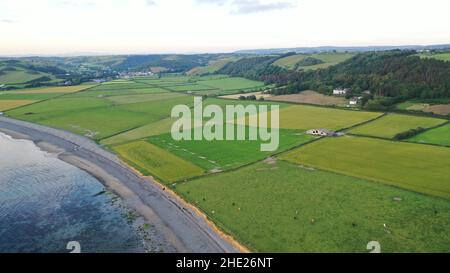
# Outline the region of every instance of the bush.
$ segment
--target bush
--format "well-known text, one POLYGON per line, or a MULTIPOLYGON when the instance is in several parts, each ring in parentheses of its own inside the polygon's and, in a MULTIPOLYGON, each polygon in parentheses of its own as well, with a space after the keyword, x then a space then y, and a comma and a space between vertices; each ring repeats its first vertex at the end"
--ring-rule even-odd
POLYGON ((425 131, 425 129, 420 127, 419 127, 415 129, 411 129, 407 131, 399 133, 396 135, 394 137, 395 140, 402 140, 410 138, 421 133, 425 131))

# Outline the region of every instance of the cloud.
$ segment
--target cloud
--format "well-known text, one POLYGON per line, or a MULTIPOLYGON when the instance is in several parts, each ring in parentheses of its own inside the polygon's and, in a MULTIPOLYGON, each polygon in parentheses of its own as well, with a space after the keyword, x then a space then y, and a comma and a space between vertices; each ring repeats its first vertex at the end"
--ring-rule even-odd
POLYGON ((0 22, 3 23, 15 23, 16 21, 15 20, 7 19, 0 19, 0 22))
POLYGON ((286 9, 293 8, 297 6, 296 3, 292 2, 282 2, 262 3, 261 1, 257 0, 234 0, 232 4, 233 4, 234 8, 232 11, 232 14, 245 14, 261 12, 276 10, 286 9))
POLYGON ((230 14, 246 14, 262 12, 284 9, 293 8, 297 6, 296 1, 288 1, 266 2, 268 1, 263 2, 260 0, 196 0, 197 3, 202 4, 213 4, 221 6, 227 5, 231 8, 230 14))
POLYGON ((145 0, 145 3, 149 6, 156 6, 157 4, 155 1, 151 0, 145 0))

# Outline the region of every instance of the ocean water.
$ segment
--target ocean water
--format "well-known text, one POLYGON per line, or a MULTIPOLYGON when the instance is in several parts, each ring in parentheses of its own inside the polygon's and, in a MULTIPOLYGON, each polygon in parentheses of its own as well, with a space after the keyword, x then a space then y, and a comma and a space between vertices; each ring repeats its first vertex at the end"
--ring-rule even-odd
POLYGON ((108 193, 100 182, 85 172, 60 160, 54 155, 42 151, 30 141, 24 140, 15 140, 4 134, 0 133, 0 252, 49 252, 66 253, 71 251, 66 248, 69 241, 78 241, 82 252, 144 252, 143 242, 137 230, 128 217, 130 212, 120 203, 120 199, 112 193, 108 193))

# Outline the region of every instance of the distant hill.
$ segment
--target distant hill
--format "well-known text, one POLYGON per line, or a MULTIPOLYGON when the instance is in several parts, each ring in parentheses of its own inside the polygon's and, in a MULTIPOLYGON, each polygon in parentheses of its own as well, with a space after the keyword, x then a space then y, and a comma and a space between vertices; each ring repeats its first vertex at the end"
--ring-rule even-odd
POLYGON ((322 68, 326 68, 332 65, 335 65, 348 59, 354 56, 356 53, 336 53, 330 52, 332 53, 308 54, 296 54, 281 58, 274 62, 274 65, 280 66, 287 69, 294 70, 301 70, 299 69, 308 70, 314 70, 322 68))
POLYGON ((36 64, 30 62, 26 62, 17 60, 5 60, 0 62, 0 85, 3 85, 5 87, 16 87, 16 88, 37 86, 54 83, 60 82, 63 80, 57 77, 60 75, 64 75, 66 72, 63 70, 56 67, 50 66, 44 66, 36 64))
POLYGON ((450 62, 429 58, 417 57, 415 51, 404 51, 396 50, 394 51, 361 53, 343 62, 325 69, 314 71, 306 71, 292 72, 281 74, 261 75, 259 77, 267 82, 276 84, 281 87, 273 92, 277 94, 299 93, 303 90, 316 90, 322 93, 331 94, 334 88, 351 88, 347 96, 361 95, 364 90, 371 90, 371 96, 366 99, 375 98, 371 104, 372 109, 389 106, 396 102, 414 98, 425 99, 450 98, 450 62))
POLYGON ((264 54, 262 55, 271 54, 284 54, 290 52, 300 53, 305 54, 320 53, 327 52, 357 52, 380 51, 384 51, 397 49, 404 50, 427 50, 446 49, 450 49, 450 44, 445 44, 441 45, 432 45, 426 46, 416 45, 394 46, 374 46, 352 47, 329 46, 311 47, 283 48, 261 49, 240 50, 233 53, 240 54, 264 54))

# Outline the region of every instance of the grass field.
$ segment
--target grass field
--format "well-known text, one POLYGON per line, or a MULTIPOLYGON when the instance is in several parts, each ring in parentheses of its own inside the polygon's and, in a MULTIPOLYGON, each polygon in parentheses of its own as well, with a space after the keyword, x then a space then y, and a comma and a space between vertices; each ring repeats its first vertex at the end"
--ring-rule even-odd
POLYGON ((0 111, 4 111, 22 106, 30 104, 35 102, 37 101, 31 100, 6 100, 0 99, 0 111))
POLYGON ((345 137, 323 139, 282 155, 280 158, 296 163, 353 176, 376 181, 414 191, 450 199, 450 158, 450 149, 441 147, 401 142, 395 142, 370 138, 345 136, 345 137))
POLYGON ((396 105, 396 108, 402 110, 414 111, 425 112, 429 112, 440 115, 446 115, 450 114, 450 104, 434 104, 424 103, 418 102, 408 101, 396 105))
POLYGON ((91 91, 96 91, 100 90, 105 91, 117 90, 136 89, 143 89, 150 88, 150 86, 144 83, 135 82, 133 81, 129 81, 131 82, 123 83, 103 83, 91 89, 91 91))
MULTIPOLYGON (((28 101, 37 103, 6 111, 8 116, 67 130, 89 137, 107 146, 133 167, 145 175, 153 175, 160 181, 171 186, 185 198, 201 209, 222 228, 255 251, 270 252, 368 252, 366 246, 369 241, 380 241, 383 252, 399 252, 450 251, 450 167, 450 148, 411 143, 415 141, 449 146, 450 125, 445 125, 425 132, 404 142, 397 142, 366 137, 349 136, 319 139, 306 135, 305 130, 316 128, 340 130, 369 121, 364 125, 350 129, 350 132, 389 138, 400 132, 419 127, 431 128, 448 120, 393 114, 371 121, 384 114, 380 113, 268 101, 233 100, 207 97, 202 106, 217 105, 224 109, 226 105, 280 105, 280 144, 277 152, 261 152, 261 141, 174 141, 169 132, 175 120, 170 117, 172 107, 180 103, 193 107, 193 97, 182 92, 192 91, 196 94, 238 94, 264 87, 264 83, 220 75, 200 76, 169 75, 161 77, 140 77, 133 80, 117 80, 92 87, 88 85, 67 88, 60 92, 46 88, 0 92, 0 112, 7 101, 28 101)), ((295 96, 297 102, 329 105, 338 103, 342 98, 326 97, 316 93, 305 92, 295 96)), ((400 107, 410 107, 419 102, 412 101, 400 107)), ((423 104, 446 103, 424 101, 423 104)), ((333 58, 333 54, 318 54, 333 58)), ((337 60, 329 58, 327 64, 337 60)))
POLYGON ((34 80, 43 76, 43 74, 37 73, 30 73, 24 70, 16 70, 14 71, 5 71, 3 75, 0 75, 0 84, 18 84, 28 82, 34 80))
POLYGON ((438 54, 430 53, 422 53, 415 55, 423 58, 431 58, 444 61, 450 61, 450 52, 446 52, 448 53, 436 53, 438 54))
POLYGON ((348 59, 354 56, 354 54, 346 53, 323 53, 321 54, 299 54, 286 57, 278 60, 274 62, 274 64, 288 69, 294 69, 297 63, 308 57, 310 57, 321 60, 325 63, 315 65, 299 67, 306 70, 314 70, 322 68, 326 68, 332 65, 335 65, 348 59))
POLYGON ((446 125, 433 129, 430 130, 415 136, 409 139, 408 140, 408 141, 421 143, 425 143, 441 145, 450 146, 450 124, 446 124, 446 125))
MULTIPOLYGON (((261 152, 260 147, 261 141, 252 141, 248 140, 242 141, 206 141, 208 140, 197 141, 193 140, 189 141, 174 141, 170 134, 149 137, 149 141, 153 144, 158 146, 207 170, 225 170, 266 158, 276 152, 261 152)), ((313 138, 299 131, 293 130, 280 130, 280 143, 277 152, 282 151, 311 140, 313 138)))
POLYGON ((267 99, 273 101, 289 102, 309 104, 319 105, 334 106, 346 106, 349 101, 342 97, 330 96, 324 95, 317 92, 308 90, 309 91, 303 91, 297 94, 274 96, 267 99))
POLYGON ((153 94, 150 93, 146 94, 142 94, 126 95, 110 96, 106 97, 106 99, 116 104, 122 104, 137 103, 150 101, 163 100, 185 97, 183 94, 169 93, 155 93, 153 94))
POLYGON ((387 138, 393 138, 396 134, 421 127, 422 128, 428 128, 433 127, 446 122, 446 120, 433 118, 412 116, 395 114, 389 114, 373 122, 355 128, 349 131, 350 133, 354 134, 387 138))
POLYGON ((360 123, 377 117, 381 115, 380 113, 356 111, 342 110, 330 108, 324 108, 312 106, 300 105, 296 105, 287 107, 280 110, 280 127, 288 129, 300 129, 307 130, 315 128, 324 128, 332 130, 336 130, 346 128, 360 123))
POLYGON ((216 90, 218 89, 207 86, 195 84, 191 84, 189 85, 181 85, 169 86, 166 88, 176 92, 197 91, 212 90, 216 90))
POLYGON ((282 161, 270 164, 261 162, 235 171, 214 175, 176 185, 176 190, 187 200, 200 208, 219 226, 255 251, 264 252, 367 252, 366 246, 369 241, 379 241, 383 252, 449 252, 450 236, 450 203, 442 199, 425 196, 360 179, 317 170, 310 170, 282 161), (394 198, 402 198, 395 202, 394 198))
POLYGON ((57 94, 72 93, 77 92, 93 87, 93 85, 77 85, 75 86, 52 87, 35 88, 29 89, 23 89, 15 91, 10 91, 8 92, 13 92, 17 94, 48 94, 59 93, 57 94))
POLYGON ((90 89, 83 92, 76 93, 69 96, 73 97, 97 97, 120 96, 126 96, 131 95, 148 94, 165 93, 169 92, 168 90, 160 88, 155 88, 148 86, 150 87, 144 88, 121 89, 113 90, 96 90, 90 89))
MULTIPOLYGON (((184 104, 191 105, 193 102, 192 97, 184 95, 174 94, 174 97, 170 98, 161 94, 155 94, 155 96, 163 96, 158 99, 135 103, 130 103, 117 105, 118 102, 113 102, 107 98, 77 97, 72 98, 68 96, 63 98, 59 98, 50 100, 13 110, 8 112, 10 116, 21 119, 71 131, 98 140, 163 119, 169 117, 173 106, 179 104, 184 104)), ((122 98, 122 103, 126 102, 130 102, 130 98, 122 98)))
POLYGON ((174 123, 176 119, 166 118, 161 120, 147 124, 137 128, 111 137, 103 140, 100 142, 105 145, 114 145, 135 140, 146 138, 152 136, 164 134, 170 132, 172 124, 174 123))
POLYGON ((167 182, 179 180, 194 176, 198 176, 204 173, 204 172, 201 168, 149 143, 144 141, 139 141, 113 147, 113 149, 123 158, 138 170, 144 175, 153 175, 162 180, 167 182))
POLYGON ((25 93, 19 93, 8 91, 4 92, 0 92, 0 100, 32 100, 37 101, 44 100, 57 97, 63 95, 65 94, 57 93, 46 93, 42 94, 38 93, 29 93, 31 94, 25 93))
POLYGON ((198 75, 200 76, 205 74, 214 73, 221 69, 223 67, 229 62, 237 60, 239 58, 232 57, 228 57, 230 58, 226 58, 210 61, 207 66, 197 67, 192 69, 186 73, 187 75, 191 76, 198 75))
POLYGON ((221 79, 205 80, 201 81, 200 84, 206 86, 210 87, 213 89, 219 89, 223 91, 245 90, 246 89, 260 88, 264 86, 263 82, 254 81, 243 78, 238 78, 232 77, 234 78, 225 78, 221 79))

